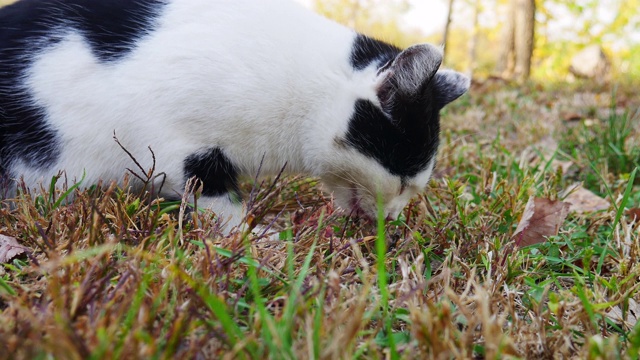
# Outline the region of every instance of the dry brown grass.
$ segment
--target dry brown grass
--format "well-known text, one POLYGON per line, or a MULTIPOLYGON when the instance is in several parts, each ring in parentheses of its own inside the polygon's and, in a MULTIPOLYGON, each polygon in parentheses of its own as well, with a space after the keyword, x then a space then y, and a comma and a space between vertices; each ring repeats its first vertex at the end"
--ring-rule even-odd
MULTIPOLYGON (((283 241, 244 232, 223 237, 212 214, 200 213, 185 217, 180 234, 177 205, 111 186, 75 192, 73 200, 57 206, 46 190, 38 193, 22 192, 12 208, 6 204, 0 208, 0 233, 14 237, 30 249, 29 254, 0 268, 0 358, 277 358, 404 358, 408 359, 521 358, 540 359, 571 358, 612 359, 636 356, 640 343, 640 325, 633 320, 638 314, 640 267, 640 237, 637 222, 623 215, 616 226, 616 208, 589 215, 569 215, 558 236, 530 248, 514 249, 510 240, 530 194, 553 198, 588 171, 589 159, 567 153, 575 169, 566 174, 544 166, 545 162, 519 156, 526 145, 551 135, 563 145, 568 140, 562 119, 563 112, 585 112, 585 118, 597 115, 566 93, 560 96, 534 90, 489 88, 448 111, 443 120, 445 130, 439 170, 428 191, 406 208, 401 219, 384 226, 385 256, 378 256, 376 227, 348 218, 318 191, 313 179, 285 178, 262 184, 252 206, 251 221, 282 232, 283 241), (379 271, 382 262, 389 285, 381 289, 379 271), (621 319, 610 312, 617 309, 623 314, 621 319)), ((619 206, 628 183, 628 173, 604 173, 614 201, 619 206)), ((607 93, 593 95, 595 113, 608 107, 607 93)), ((640 207, 637 185, 624 206, 640 207)), ((630 139, 638 139, 637 118, 635 127, 630 139)))

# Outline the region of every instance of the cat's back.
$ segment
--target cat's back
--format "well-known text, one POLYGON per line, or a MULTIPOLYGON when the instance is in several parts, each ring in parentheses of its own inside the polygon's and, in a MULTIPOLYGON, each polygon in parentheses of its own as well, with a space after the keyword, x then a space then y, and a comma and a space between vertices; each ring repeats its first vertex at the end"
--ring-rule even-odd
POLYGON ((118 61, 132 51, 137 41, 152 29, 154 20, 166 3, 160 0, 115 0, 103 1, 81 0, 21 0, 0 9, 0 173, 4 173, 12 162, 18 161, 27 166, 42 167, 55 161, 60 151, 59 140, 54 128, 45 121, 49 110, 35 98, 28 79, 32 72, 32 66, 49 50, 56 47, 73 35, 79 36, 90 49, 92 54, 99 62, 106 63, 118 61))
POLYGON ((21 0, 0 8, 0 52, 10 56, 37 51, 57 43, 70 33, 80 34, 90 45, 95 54, 103 61, 116 60, 131 50, 142 37, 158 30, 192 27, 205 27, 214 41, 223 41, 227 39, 261 42, 258 35, 277 37, 280 31, 292 39, 304 37, 319 30, 331 37, 331 27, 327 28, 328 20, 303 8, 291 0, 100 0, 21 0), (214 33, 218 29, 222 29, 225 33, 214 33))
MULTIPOLYGON (((0 9, 0 173, 32 173, 37 170, 78 167, 74 173, 82 173, 80 166, 89 162, 115 165, 107 149, 115 149, 112 137, 114 130, 128 149, 143 152, 149 144, 158 150, 166 139, 188 139, 190 143, 234 142, 226 139, 227 134, 239 133, 232 127, 242 127, 248 138, 255 133, 264 133, 269 119, 299 118, 323 91, 336 88, 326 82, 345 78, 343 73, 351 71, 349 60, 353 32, 303 8, 291 0, 20 0, 13 4, 0 9), (296 111, 291 110, 291 102, 296 103, 296 111)), ((96 176, 108 176, 108 165, 103 172, 93 169, 96 176)))
MULTIPOLYGON (((285 71, 296 78, 302 74, 327 73, 323 65, 334 67, 347 64, 353 32, 303 8, 291 0, 22 0, 0 9, 0 94, 12 95, 4 101, 0 97, 0 121, 6 122, 13 117, 10 104, 18 104, 24 108, 27 92, 35 93, 33 86, 43 85, 38 75, 44 73, 53 77, 76 78, 81 81, 110 71, 110 77, 126 77, 134 69, 138 79, 161 81, 168 67, 172 67, 172 74, 194 74, 195 65, 217 76, 218 84, 231 75, 236 82, 244 75, 253 76, 285 71)), ((47 82, 56 82, 46 76, 47 82)))

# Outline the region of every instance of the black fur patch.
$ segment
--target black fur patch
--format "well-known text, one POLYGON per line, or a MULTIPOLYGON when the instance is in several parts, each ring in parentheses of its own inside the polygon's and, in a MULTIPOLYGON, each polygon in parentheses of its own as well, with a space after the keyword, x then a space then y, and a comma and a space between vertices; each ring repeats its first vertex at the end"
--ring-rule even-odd
POLYGON ((154 21, 162 9, 163 1, 159 0, 111 0, 107 1, 85 0, 21 0, 14 4, 0 10, 1 49, 6 49, 11 45, 15 46, 17 52, 23 52, 25 46, 37 46, 42 47, 61 40, 69 31, 77 31, 85 38, 96 56, 103 61, 116 60, 124 56, 134 48, 136 40, 153 30, 154 21))
POLYGON ((371 102, 367 100, 358 100, 355 105, 355 111, 350 121, 348 131, 345 138, 345 142, 363 154, 376 160, 392 174, 405 178, 413 176, 424 170, 429 162, 436 154, 439 142, 439 118, 438 109, 427 106, 410 106, 399 109, 392 109, 392 119, 371 102))
POLYGON ((202 194, 206 196, 210 196, 214 197, 229 194, 231 200, 235 202, 240 199, 238 183, 237 177, 238 171, 228 158, 224 154, 220 148, 212 148, 202 152, 196 153, 189 156, 184 160, 184 166, 185 178, 188 179, 195 176, 203 182, 203 189, 202 194))
MULTIPOLYGON (((10 180, 6 171, 0 167, 0 201, 6 198, 9 188, 9 184, 10 180)), ((1 203, 0 206, 1 208, 1 203)))
MULTIPOLYGON (((439 142, 439 107, 433 103, 432 92, 428 84, 424 84, 427 88, 422 93, 420 99, 396 99, 385 107, 390 116, 368 100, 357 100, 354 113, 350 120, 348 133, 341 142, 376 160, 391 173, 401 177, 402 181, 423 171, 436 154, 439 142)), ((361 70, 375 63, 379 69, 389 65, 402 51, 398 47, 358 34, 353 43, 350 61, 354 69, 361 70)), ((389 100, 381 96, 380 101, 389 100)))
POLYGON ((373 39, 358 33, 352 46, 350 61, 353 68, 360 71, 376 61, 378 67, 382 66, 386 63, 395 58, 401 51, 399 48, 381 41, 373 39))
POLYGON ((21 161, 31 167, 46 167, 54 163, 59 155, 59 146, 57 142, 57 134, 46 123, 44 119, 45 110, 34 104, 22 83, 22 78, 30 65, 33 55, 58 42, 71 30, 83 35, 96 57, 103 62, 119 60, 134 48, 136 40, 152 30, 154 20, 161 9, 161 0, 22 0, 0 9, 0 171, 5 172, 9 171, 13 161, 21 161))

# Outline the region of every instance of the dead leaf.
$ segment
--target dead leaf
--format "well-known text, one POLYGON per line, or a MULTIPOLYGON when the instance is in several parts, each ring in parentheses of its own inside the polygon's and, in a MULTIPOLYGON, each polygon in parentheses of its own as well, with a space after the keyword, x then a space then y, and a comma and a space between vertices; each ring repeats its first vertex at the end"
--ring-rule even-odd
POLYGON ((627 210, 627 214, 632 221, 634 220, 640 222, 640 208, 632 208, 627 210))
POLYGON ((560 227, 569 212, 569 204, 564 202, 551 200, 544 198, 538 198, 531 196, 525 208, 523 215, 513 236, 514 241, 516 246, 521 247, 541 243, 546 241, 547 237, 557 235, 560 227))
POLYGON ((583 116, 579 114, 575 113, 571 113, 564 115, 563 120, 569 122, 573 121, 577 121, 582 120, 583 116))
POLYGON ((640 305, 633 299, 629 297, 628 309, 626 319, 623 318, 621 307, 619 305, 615 306, 605 314, 608 318, 614 321, 618 324, 625 324, 628 328, 632 328, 636 325, 637 321, 640 316, 640 305))
POLYGON ((565 197, 564 201, 571 204, 570 211, 574 211, 580 214, 606 210, 610 207, 609 201, 598 196, 578 184, 579 185, 574 185, 568 188, 564 193, 569 195, 565 197))
POLYGON ((3 235, 0 235, 0 263, 8 263, 16 257, 24 253, 29 249, 17 243, 15 238, 3 235))

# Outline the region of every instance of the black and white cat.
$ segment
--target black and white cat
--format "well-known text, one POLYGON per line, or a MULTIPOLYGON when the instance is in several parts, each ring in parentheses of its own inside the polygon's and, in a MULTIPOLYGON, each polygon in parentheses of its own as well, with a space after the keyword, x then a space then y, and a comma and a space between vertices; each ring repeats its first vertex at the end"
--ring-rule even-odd
POLYGON ((237 196, 239 175, 255 175, 262 163, 262 174, 277 172, 286 164, 288 172, 317 175, 342 207, 374 217, 378 195, 382 199, 387 216, 396 217, 411 197, 425 188, 434 166, 438 144, 440 108, 462 95, 469 88, 469 78, 451 70, 439 70, 443 53, 428 43, 403 50, 362 35, 315 14, 290 0, 21 0, 0 10, 0 178, 13 193, 16 179, 22 178, 32 188, 64 169, 69 177, 78 179, 86 172, 85 184, 96 183, 99 179, 122 181, 131 160, 114 141, 113 134, 145 166, 152 166, 148 146, 155 152, 157 170, 167 173, 162 195, 173 197, 183 192, 186 180, 194 175, 204 182, 201 204, 230 219, 230 226, 241 222, 242 205, 237 196))

